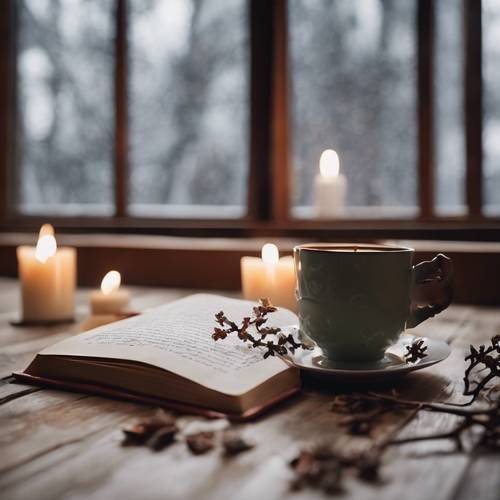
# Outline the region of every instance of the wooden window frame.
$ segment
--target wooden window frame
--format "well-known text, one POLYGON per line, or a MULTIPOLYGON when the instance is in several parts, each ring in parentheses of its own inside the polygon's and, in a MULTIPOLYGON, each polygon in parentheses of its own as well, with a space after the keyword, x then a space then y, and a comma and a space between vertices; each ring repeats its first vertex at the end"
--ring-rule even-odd
POLYGON ((250 117, 248 207, 247 215, 240 219, 181 219, 136 217, 127 215, 128 131, 127 86, 128 75, 127 30, 128 23, 127 0, 115 0, 115 129, 114 152, 115 186, 115 214, 110 217, 74 217, 22 215, 16 212, 9 197, 15 184, 11 166, 15 164, 16 96, 16 0, 3 0, 0 4, 0 74, 8 76, 0 80, 0 169, 0 231, 34 230, 48 219, 65 232, 94 231, 144 233, 196 236, 287 236, 326 239, 409 238, 498 241, 500 237, 500 218, 486 217, 482 214, 482 142, 481 134, 482 125, 481 28, 481 0, 464 0, 464 25, 465 79, 464 96, 466 163, 466 202, 469 212, 464 216, 438 217, 434 211, 435 174, 434 155, 434 76, 435 0, 417 0, 417 112, 418 148, 417 167, 419 215, 411 219, 379 219, 297 220, 290 216, 290 196, 291 174, 289 155, 291 148, 288 108, 289 86, 288 65, 287 0, 249 0, 250 50, 250 117))

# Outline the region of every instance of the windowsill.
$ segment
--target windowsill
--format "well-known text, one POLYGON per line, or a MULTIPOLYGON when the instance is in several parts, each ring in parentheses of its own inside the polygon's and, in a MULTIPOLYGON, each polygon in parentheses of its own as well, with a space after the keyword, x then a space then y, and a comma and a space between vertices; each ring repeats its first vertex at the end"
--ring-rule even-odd
POLYGON ((144 217, 91 217, 49 216, 45 215, 29 216, 10 213, 0 224, 0 232, 23 232, 35 234, 43 223, 50 221, 57 229, 59 234, 65 233, 77 235, 83 233, 111 233, 128 237, 132 235, 154 235, 210 239, 215 238, 254 238, 269 239, 282 238, 295 240, 324 241, 369 241, 386 239, 472 241, 500 241, 500 218, 468 217, 391 219, 374 218, 370 219, 294 219, 279 221, 259 221, 248 218, 234 219, 171 219, 144 217))
MULTIPOLYGON (((271 241, 277 245, 281 252, 290 253, 295 245, 307 242, 310 240, 286 238, 217 238, 165 236, 128 234, 84 233, 86 234, 56 234, 58 246, 73 246, 79 248, 121 248, 151 250, 186 250, 232 252, 243 252, 258 253, 266 242, 271 241)), ((410 247, 419 252, 431 252, 484 253, 500 253, 500 242, 480 242, 433 240, 415 240, 385 239, 378 242, 410 247)), ((0 233, 0 247, 26 245, 35 245, 37 237, 37 233, 0 233)))
MULTIPOLYGON (((114 268, 121 272, 125 283, 132 285, 159 286, 198 289, 240 290, 240 258, 245 255, 259 256, 262 245, 269 240, 277 244, 282 255, 291 253, 293 246, 306 240, 283 238, 190 238, 182 237, 103 234, 58 234, 58 245, 76 246, 78 254, 78 284, 84 286, 97 286, 105 273, 114 268)), ((499 305, 500 301, 497 279, 500 274, 500 243, 479 242, 391 240, 395 244, 412 247, 416 252, 415 261, 428 260, 441 251, 452 258, 455 271, 455 302, 460 303, 499 305)), ((0 233, 0 276, 17 276, 16 247, 22 244, 34 244, 37 236, 33 233, 0 233)))
POLYGON ((142 217, 177 218, 188 219, 192 218, 209 219, 214 219, 218 218, 225 219, 240 219, 246 216, 246 206, 226 205, 177 205, 155 204, 140 204, 138 203, 129 205, 129 211, 131 216, 142 217))
MULTIPOLYGON (((418 208, 414 206, 403 207, 399 206, 385 206, 387 207, 377 206, 372 207, 364 206, 354 206, 352 207, 347 207, 338 215, 337 220, 410 220, 418 217, 418 208)), ((316 216, 314 207, 310 206, 297 206, 292 208, 291 213, 292 217, 299 220, 319 220, 316 216)))
MULTIPOLYGON (((130 204, 129 210, 131 217, 139 217, 171 219, 191 219, 195 218, 204 219, 239 219, 244 217, 246 213, 246 207, 233 205, 180 205, 158 204, 145 204, 130 204)), ((31 217, 40 214, 45 214, 46 217, 100 217, 113 217, 114 207, 110 205, 91 203, 38 204, 29 203, 18 206, 19 215, 31 217)))
MULTIPOLYGON (((106 248, 129 249, 191 251, 246 252, 259 253, 263 244, 269 241, 269 238, 206 238, 125 234, 100 234, 56 234, 58 246, 73 246, 77 248, 106 248)), ((37 237, 36 233, 0 233, 0 246, 35 245, 37 237)), ((291 252, 294 246, 301 243, 302 241, 283 238, 273 238, 272 241, 276 243, 282 252, 291 252)))

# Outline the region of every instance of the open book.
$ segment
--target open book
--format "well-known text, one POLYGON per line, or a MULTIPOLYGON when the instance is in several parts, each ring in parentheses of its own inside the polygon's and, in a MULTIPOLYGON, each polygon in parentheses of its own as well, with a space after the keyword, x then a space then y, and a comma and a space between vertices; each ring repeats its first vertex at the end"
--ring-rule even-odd
MULTIPOLYGON (((13 374, 18 378, 61 387, 137 400, 184 411, 216 416, 223 415, 234 418, 247 418, 255 415, 276 402, 296 392, 300 386, 299 371, 278 356, 264 359, 261 348, 252 349, 233 335, 216 342, 210 337, 215 325, 214 314, 222 309, 228 317, 238 322, 249 314, 255 303, 207 294, 197 294, 151 310, 141 315, 106 325, 66 339, 41 351, 23 373, 13 374)), ((284 326, 297 323, 297 317, 288 310, 280 309, 269 317, 269 325, 284 326)))

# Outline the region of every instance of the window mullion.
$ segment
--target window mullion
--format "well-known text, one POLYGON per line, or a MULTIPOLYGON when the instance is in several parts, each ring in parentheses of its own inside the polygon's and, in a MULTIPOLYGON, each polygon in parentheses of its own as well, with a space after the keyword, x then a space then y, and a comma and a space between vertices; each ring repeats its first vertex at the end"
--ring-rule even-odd
POLYGON ((465 54, 465 122, 466 144, 466 198, 470 216, 475 217, 481 216, 482 210, 482 127, 483 123, 482 108, 482 31, 482 6, 480 0, 465 0, 464 12, 465 54))
POLYGON ((289 167, 289 140, 290 142, 288 111, 289 88, 288 81, 288 32, 287 9, 287 0, 275 0, 274 5, 274 41, 273 78, 272 156, 272 219, 281 223, 289 218, 289 201, 291 189, 291 181, 289 167))
POLYGON ((5 223, 9 209, 9 192, 10 182, 9 169, 13 168, 14 156, 14 127, 15 105, 15 92, 14 88, 16 75, 15 52, 15 7, 14 0, 0 1, 0 75, 4 75, 0 80, 0 125, 0 223, 5 223))
POLYGON ((128 39, 127 35, 128 23, 128 0, 116 0, 115 31, 115 44, 114 42, 115 58, 114 90, 115 104, 115 130, 114 153, 115 195, 115 215, 120 217, 126 215, 127 209, 127 187, 128 165, 128 109, 127 105, 128 71, 128 39))
POLYGON ((271 168, 271 153, 272 84, 273 36, 273 3, 266 0, 253 0, 249 2, 250 16, 250 123, 250 154, 248 198, 248 216, 253 219, 260 220, 268 220, 271 216, 271 187, 272 183, 271 168))
POLYGON ((435 17, 434 0, 417 0, 418 69, 417 109, 418 123, 418 151, 417 156, 418 176, 418 199, 421 219, 431 218, 434 213, 434 152, 434 83, 433 78, 435 39, 434 35, 435 17))

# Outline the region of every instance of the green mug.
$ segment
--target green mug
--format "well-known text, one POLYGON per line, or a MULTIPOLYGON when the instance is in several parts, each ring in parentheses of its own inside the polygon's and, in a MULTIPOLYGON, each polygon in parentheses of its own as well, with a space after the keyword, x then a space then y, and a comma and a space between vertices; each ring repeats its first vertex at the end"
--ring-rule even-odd
POLYGON ((414 249, 396 246, 372 244, 325 244, 301 244, 294 248, 294 259, 297 276, 297 293, 300 328, 301 332, 314 341, 322 349, 325 356, 332 361, 351 362, 375 361, 383 358, 386 348, 396 341, 405 328, 411 328, 445 309, 451 303, 453 274, 451 259, 439 253, 433 260, 413 265, 414 249), (423 285, 433 283, 438 290, 434 290, 432 303, 421 304, 423 285))

